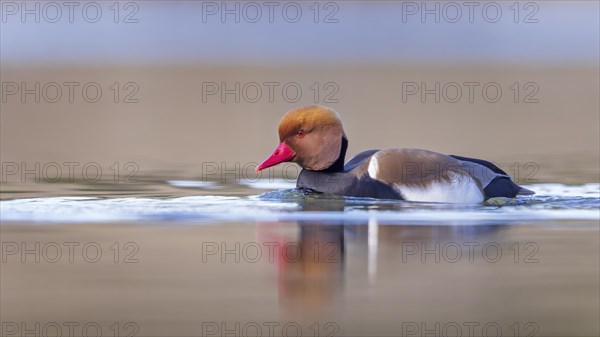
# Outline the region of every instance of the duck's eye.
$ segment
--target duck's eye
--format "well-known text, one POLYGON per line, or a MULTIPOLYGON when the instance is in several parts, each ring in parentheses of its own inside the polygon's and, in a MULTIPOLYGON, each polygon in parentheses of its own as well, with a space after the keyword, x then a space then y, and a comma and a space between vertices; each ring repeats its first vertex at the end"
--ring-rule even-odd
POLYGON ((300 129, 297 133, 297 136, 301 137, 304 136, 304 130, 300 129))

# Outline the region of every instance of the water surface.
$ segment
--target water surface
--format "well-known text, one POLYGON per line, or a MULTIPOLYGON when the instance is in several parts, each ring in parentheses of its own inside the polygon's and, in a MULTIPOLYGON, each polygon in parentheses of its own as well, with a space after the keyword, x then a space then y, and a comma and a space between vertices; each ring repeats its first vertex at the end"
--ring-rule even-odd
POLYGON ((592 183, 575 185, 541 184, 525 186, 538 192, 535 196, 498 200, 482 205, 451 205, 329 196, 293 189, 293 182, 278 180, 231 184, 193 180, 158 180, 136 189, 126 185, 112 186, 114 192, 108 196, 103 187, 68 184, 43 193, 44 185, 34 192, 17 191, 4 194, 1 208, 3 255, 0 304, 4 322, 49 328, 57 321, 65 330, 65 322, 78 322, 77 330, 92 322, 101 328, 103 335, 112 335, 117 328, 121 335, 154 336, 296 336, 388 336, 457 335, 549 336, 572 335, 590 336, 599 334, 599 226, 600 184, 592 183))

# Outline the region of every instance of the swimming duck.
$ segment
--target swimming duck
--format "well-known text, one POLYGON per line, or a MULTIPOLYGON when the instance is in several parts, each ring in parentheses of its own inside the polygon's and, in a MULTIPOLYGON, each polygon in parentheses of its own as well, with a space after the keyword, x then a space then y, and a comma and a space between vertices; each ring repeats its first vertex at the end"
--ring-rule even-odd
POLYGON ((340 118, 337 112, 327 107, 316 105, 291 110, 282 117, 278 130, 280 143, 271 156, 256 168, 256 172, 284 162, 295 162, 303 168, 297 179, 297 187, 309 189, 319 192, 345 196, 396 199, 424 202, 479 203, 494 197, 515 197, 519 195, 530 195, 534 192, 519 186, 513 182, 508 174, 492 163, 484 160, 453 155, 446 155, 422 149, 394 148, 379 150, 370 150, 359 153, 344 164, 348 141, 340 118))

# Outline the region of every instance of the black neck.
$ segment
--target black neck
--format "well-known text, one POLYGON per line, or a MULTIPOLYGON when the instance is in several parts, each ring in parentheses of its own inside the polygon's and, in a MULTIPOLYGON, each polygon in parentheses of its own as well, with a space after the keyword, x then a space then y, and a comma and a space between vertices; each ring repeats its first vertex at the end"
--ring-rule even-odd
POLYGON ((329 167, 323 170, 319 171, 320 172, 343 172, 344 170, 344 166, 345 156, 348 146, 348 140, 344 137, 342 137, 341 147, 340 154, 336 161, 329 167))

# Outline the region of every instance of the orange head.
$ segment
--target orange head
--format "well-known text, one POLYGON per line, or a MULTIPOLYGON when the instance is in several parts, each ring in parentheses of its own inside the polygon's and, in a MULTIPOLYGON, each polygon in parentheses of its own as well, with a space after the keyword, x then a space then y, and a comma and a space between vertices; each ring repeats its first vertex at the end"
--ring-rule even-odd
POLYGON ((342 139, 345 135, 341 121, 337 113, 332 109, 322 106, 314 105, 304 107, 289 111, 282 118, 278 127, 280 143, 271 156, 256 168, 257 172, 280 163, 292 161, 309 170, 324 170, 334 164, 340 155, 342 146, 342 139))

